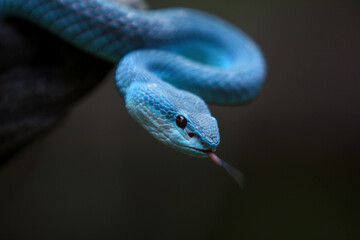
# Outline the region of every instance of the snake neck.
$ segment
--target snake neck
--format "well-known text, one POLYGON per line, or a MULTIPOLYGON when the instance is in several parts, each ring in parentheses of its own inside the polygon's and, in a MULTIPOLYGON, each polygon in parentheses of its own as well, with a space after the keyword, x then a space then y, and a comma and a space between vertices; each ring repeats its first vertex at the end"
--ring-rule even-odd
POLYGON ((206 102, 210 103, 231 105, 242 104, 254 99, 260 90, 264 74, 264 69, 255 69, 262 62, 254 61, 249 61, 248 65, 240 67, 240 63, 238 66, 224 67, 216 65, 215 66, 198 62, 178 54, 167 51, 159 50, 136 50, 126 55, 120 62, 117 68, 115 76, 116 84, 121 94, 125 99, 128 90, 133 84, 140 85, 156 84, 165 86, 168 88, 175 88, 179 91, 189 92, 198 96, 206 102))

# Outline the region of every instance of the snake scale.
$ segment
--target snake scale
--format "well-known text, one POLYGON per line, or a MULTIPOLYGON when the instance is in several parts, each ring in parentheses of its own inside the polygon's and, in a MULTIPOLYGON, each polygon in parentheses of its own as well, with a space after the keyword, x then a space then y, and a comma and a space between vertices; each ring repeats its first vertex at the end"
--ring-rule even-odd
POLYGON ((218 158, 214 153, 220 142, 220 136, 216 119, 211 114, 205 102, 226 105, 234 105, 247 103, 257 97, 263 86, 266 73, 266 65, 261 50, 247 35, 237 28, 215 16, 195 10, 183 8, 164 9, 147 11, 136 9, 112 0, 0 0, 0 14, 15 16, 34 22, 63 39, 82 49, 103 59, 118 64, 115 76, 116 85, 125 101, 130 116, 162 143, 192 156, 203 157, 209 156, 213 161, 222 166, 240 183, 240 174, 237 170, 218 158))

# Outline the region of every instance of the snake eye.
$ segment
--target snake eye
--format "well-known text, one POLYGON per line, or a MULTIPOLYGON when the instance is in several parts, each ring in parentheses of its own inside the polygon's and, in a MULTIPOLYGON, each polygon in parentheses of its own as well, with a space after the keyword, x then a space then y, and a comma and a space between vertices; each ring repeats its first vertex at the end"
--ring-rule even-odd
POLYGON ((179 115, 178 117, 177 115, 176 122, 177 126, 181 128, 182 129, 184 129, 186 127, 187 123, 187 121, 185 117, 181 115, 179 115))

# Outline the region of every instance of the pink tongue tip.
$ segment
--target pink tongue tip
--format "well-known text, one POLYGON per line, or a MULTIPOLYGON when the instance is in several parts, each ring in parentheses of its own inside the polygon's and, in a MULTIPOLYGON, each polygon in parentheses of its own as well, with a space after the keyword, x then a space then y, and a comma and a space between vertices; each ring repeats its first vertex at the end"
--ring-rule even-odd
POLYGON ((207 152, 207 153, 209 156, 211 160, 213 160, 214 163, 220 166, 222 166, 222 160, 216 155, 212 152, 207 152))
POLYGON ((223 167, 242 189, 244 186, 245 178, 243 173, 242 173, 237 169, 226 162, 222 160, 216 155, 212 152, 207 152, 207 153, 212 161, 216 164, 223 167))

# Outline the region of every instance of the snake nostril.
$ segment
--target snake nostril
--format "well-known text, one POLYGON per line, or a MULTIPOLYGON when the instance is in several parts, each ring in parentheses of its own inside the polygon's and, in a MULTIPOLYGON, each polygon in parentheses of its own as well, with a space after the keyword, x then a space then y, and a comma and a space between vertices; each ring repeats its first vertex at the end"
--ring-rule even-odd
POLYGON ((195 136, 195 134, 193 133, 188 133, 189 137, 191 138, 195 136))

